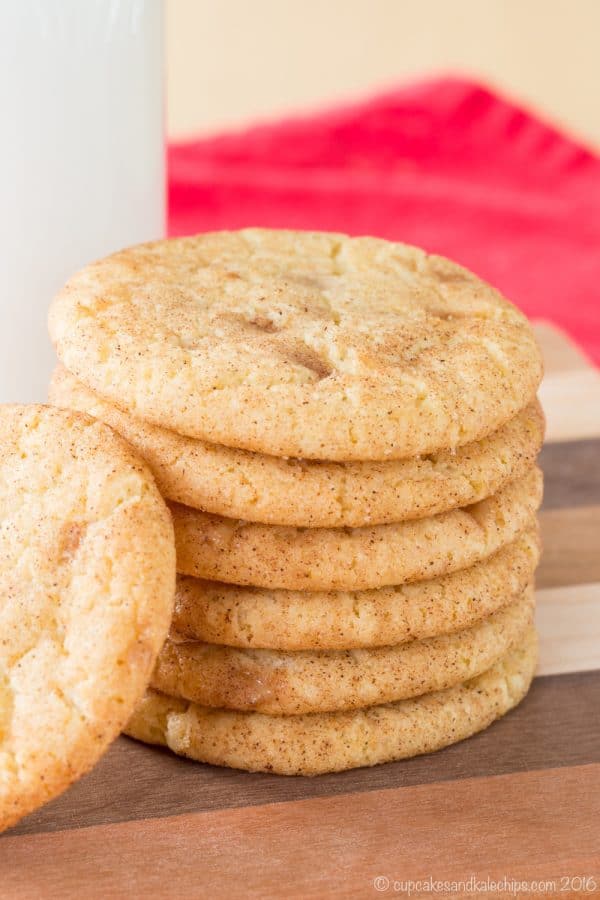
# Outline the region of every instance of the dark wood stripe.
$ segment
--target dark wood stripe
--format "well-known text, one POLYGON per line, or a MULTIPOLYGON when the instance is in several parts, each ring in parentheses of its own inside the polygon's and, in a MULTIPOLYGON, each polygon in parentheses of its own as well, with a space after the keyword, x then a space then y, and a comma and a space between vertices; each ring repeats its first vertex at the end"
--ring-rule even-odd
POLYGON ((557 587, 598 582, 600 581, 600 505, 575 508, 542 510, 540 520, 543 551, 540 565, 536 573, 536 587, 557 587))
POLYGON ((164 750, 146 746, 125 738, 119 740, 96 769, 66 794, 20 823, 10 834, 59 830, 113 822, 178 815, 189 812, 251 806, 347 793, 361 793, 382 789, 594 762, 600 762, 600 675, 600 671, 537 678, 525 701, 515 710, 486 731, 464 742, 432 755, 392 764, 310 779, 247 774, 200 764, 181 759, 164 750))
POLYGON ((572 441, 545 445, 540 456, 540 461, 544 474, 544 509, 555 509, 600 504, 600 439, 588 439, 590 440, 572 441))
MULTIPOLYGON (((10 900, 127 897, 154 897, 303 898, 408 896, 407 892, 394 889, 394 881, 413 879, 466 880, 470 877, 521 880, 558 879, 554 888, 494 891, 493 896, 597 897, 597 886, 582 890, 580 881, 561 882, 559 878, 597 877, 599 873, 598 824, 600 813, 600 765, 589 765, 378 791, 363 795, 322 798, 258 807, 182 815, 169 819, 113 824, 77 831, 6 838, 0 858, 1 896, 10 900), (373 884, 377 875, 391 880, 388 890, 379 894, 373 884)), ((481 896, 458 887, 441 894, 415 889, 413 896, 481 896)))

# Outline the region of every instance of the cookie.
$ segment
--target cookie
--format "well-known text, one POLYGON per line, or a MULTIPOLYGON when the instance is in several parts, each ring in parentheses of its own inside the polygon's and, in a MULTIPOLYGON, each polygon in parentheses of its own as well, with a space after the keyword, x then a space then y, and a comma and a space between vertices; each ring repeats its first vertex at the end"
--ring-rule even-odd
POLYGON ((378 764, 431 752, 464 739, 487 727, 519 703, 528 691, 537 661, 537 638, 532 627, 518 646, 512 648, 486 672, 469 681, 446 690, 391 704, 354 711, 296 716, 270 716, 259 713, 210 709, 149 690, 127 726, 126 733, 144 742, 166 746, 176 753, 206 763, 240 769, 290 775, 315 775, 378 764))
POLYGON ((159 692, 189 700, 203 706, 261 712, 272 715, 295 715, 351 709, 377 705, 443 689, 473 677, 486 670, 516 642, 533 620, 533 591, 530 586, 522 597, 465 630, 420 641, 412 641, 395 646, 348 651, 300 651, 248 650, 180 640, 174 635, 166 641, 160 653, 150 684, 159 692))
POLYGON ((468 507, 413 521, 352 529, 307 529, 257 524, 215 516, 175 504, 171 505, 175 531, 178 572, 196 577, 242 585, 312 591, 364 590, 440 576, 473 565, 515 539, 518 534, 530 527, 542 494, 542 474, 534 467, 522 478, 508 485, 495 495, 468 507))
POLYGON ((271 455, 330 460, 386 460, 451 449, 479 439, 501 427, 534 399, 543 372, 540 353, 526 318, 494 290, 458 265, 409 246, 372 238, 351 238, 338 234, 250 229, 239 232, 220 232, 135 246, 88 266, 72 278, 52 303, 48 325, 59 357, 68 370, 98 394, 137 417, 188 436, 271 455))
POLYGON ((0 661, 0 831, 60 793, 91 768, 121 730, 143 694, 170 623, 175 581, 175 556, 171 520, 150 473, 121 438, 104 425, 78 413, 41 406, 0 406, 0 589, 2 595, 0 661))
POLYGON ((264 589, 204 581, 184 576, 178 576, 172 627, 182 638, 234 647, 285 650, 343 650, 399 644, 405 641, 427 638, 464 629, 517 598, 531 581, 539 558, 540 548, 537 530, 530 530, 490 557, 464 570, 436 579, 368 591, 344 592, 306 592, 264 589))
POLYGON ((318 527, 357 526, 388 523, 432 515, 479 501, 525 473, 532 466, 541 447, 545 421, 538 401, 534 402, 490 436, 452 451, 397 461, 340 463, 277 458, 185 437, 135 418, 100 398, 59 365, 53 376, 48 398, 52 403, 86 412, 110 425, 129 441, 150 466, 163 495, 176 502, 214 514, 269 524, 318 527))

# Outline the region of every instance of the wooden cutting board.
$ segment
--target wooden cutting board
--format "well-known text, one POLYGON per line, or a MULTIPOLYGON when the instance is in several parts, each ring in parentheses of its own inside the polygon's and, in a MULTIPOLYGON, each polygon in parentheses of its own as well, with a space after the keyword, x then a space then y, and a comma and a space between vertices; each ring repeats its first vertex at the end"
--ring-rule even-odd
MULTIPOLYGON (((548 441, 541 457, 547 485, 541 518, 545 549, 538 580, 538 621, 541 638, 541 670, 525 703, 482 734, 432 755, 369 769, 310 779, 247 774, 194 763, 121 737, 94 771, 64 795, 0 837, 0 898, 107 898, 362 897, 408 894, 406 880, 425 881, 411 896, 436 896, 426 879, 450 882, 442 896, 474 896, 483 891, 473 881, 489 878, 528 882, 529 896, 600 896, 600 375, 564 336, 545 323, 538 327, 548 372, 541 392, 548 418, 548 441), (533 891, 533 880, 555 881, 533 891)), ((508 883, 491 896, 507 896, 512 888, 508 883)), ((513 896, 523 896, 525 891, 513 885, 513 896)))

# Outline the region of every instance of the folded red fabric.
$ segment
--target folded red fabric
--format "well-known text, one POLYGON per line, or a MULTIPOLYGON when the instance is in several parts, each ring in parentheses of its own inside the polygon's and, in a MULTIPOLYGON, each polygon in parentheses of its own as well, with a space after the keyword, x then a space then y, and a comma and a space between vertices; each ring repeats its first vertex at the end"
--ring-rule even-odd
POLYGON ((407 87, 354 105, 209 138, 169 146, 169 231, 171 235, 252 225, 344 231, 351 234, 369 234, 413 243, 455 259, 494 284, 530 316, 550 319, 566 330, 600 363, 600 159, 593 152, 513 103, 478 84, 447 77, 407 87))

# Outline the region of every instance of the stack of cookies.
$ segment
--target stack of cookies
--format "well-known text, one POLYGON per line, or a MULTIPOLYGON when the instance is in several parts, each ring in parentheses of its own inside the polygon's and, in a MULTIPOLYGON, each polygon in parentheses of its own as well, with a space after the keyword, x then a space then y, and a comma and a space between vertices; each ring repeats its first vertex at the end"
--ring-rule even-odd
POLYGON ((71 280, 52 305, 49 327, 61 362, 49 392, 52 403, 88 413, 118 430, 147 462, 174 516, 178 576, 174 618, 145 697, 128 726, 128 734, 201 761, 251 770, 311 775, 383 762, 434 750, 475 733, 509 710, 526 694, 536 665, 532 580, 540 552, 536 519, 543 484, 536 463, 545 424, 535 395, 542 375, 540 355, 527 320, 487 285, 454 263, 405 245, 335 234, 254 230, 210 234, 134 247, 89 266, 71 280))

